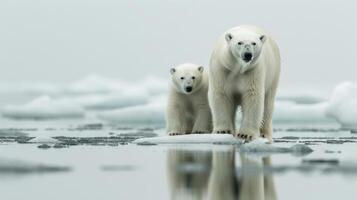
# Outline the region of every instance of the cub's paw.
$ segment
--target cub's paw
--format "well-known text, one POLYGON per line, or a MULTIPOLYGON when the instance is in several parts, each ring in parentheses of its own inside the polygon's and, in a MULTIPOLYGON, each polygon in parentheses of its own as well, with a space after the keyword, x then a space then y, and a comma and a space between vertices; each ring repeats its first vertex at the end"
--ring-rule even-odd
POLYGON ((230 130, 214 130, 213 133, 222 134, 232 134, 232 131, 230 130))
POLYGON ((169 132, 168 135, 170 136, 183 135, 186 133, 173 132, 169 132))

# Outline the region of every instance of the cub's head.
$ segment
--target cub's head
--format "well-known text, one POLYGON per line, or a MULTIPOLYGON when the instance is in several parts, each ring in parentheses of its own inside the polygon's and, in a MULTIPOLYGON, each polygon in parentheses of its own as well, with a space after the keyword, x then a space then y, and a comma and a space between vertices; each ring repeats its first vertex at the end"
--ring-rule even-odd
POLYGON ((170 69, 171 76, 172 82, 176 89, 178 91, 185 94, 191 94, 198 90, 201 86, 202 80, 202 76, 204 69, 203 67, 198 65, 188 63, 186 64, 182 64, 173 68, 170 69))
POLYGON ((234 57, 241 64, 242 68, 240 72, 243 73, 255 66, 254 65, 254 63, 258 60, 261 52, 261 50, 267 38, 265 35, 259 35, 253 32, 245 31, 238 31, 236 32, 227 32, 225 35, 225 39, 229 48, 230 51, 234 57))

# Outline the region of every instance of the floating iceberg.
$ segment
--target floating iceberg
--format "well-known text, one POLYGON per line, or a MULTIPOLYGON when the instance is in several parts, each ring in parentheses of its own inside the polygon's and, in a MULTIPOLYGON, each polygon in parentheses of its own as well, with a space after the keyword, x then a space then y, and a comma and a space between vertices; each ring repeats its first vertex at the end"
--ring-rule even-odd
POLYGON ((345 128, 357 128, 357 83, 349 82, 343 82, 336 87, 331 96, 328 102, 328 105, 326 109, 326 115, 331 118, 335 119, 338 122, 345 128))

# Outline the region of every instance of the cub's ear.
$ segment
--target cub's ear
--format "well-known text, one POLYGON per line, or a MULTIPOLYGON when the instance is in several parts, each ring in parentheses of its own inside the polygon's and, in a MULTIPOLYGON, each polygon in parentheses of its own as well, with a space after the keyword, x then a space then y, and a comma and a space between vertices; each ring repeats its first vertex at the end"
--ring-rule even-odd
POLYGON ((259 38, 263 44, 266 40, 267 38, 265 35, 261 35, 259 38))
POLYGON ((203 72, 204 71, 204 67, 203 66, 199 66, 198 69, 199 72, 203 72))
POLYGON ((170 74, 173 75, 176 71, 176 69, 175 68, 171 68, 170 70, 170 74))
POLYGON ((226 33, 225 38, 228 43, 230 40, 232 40, 233 37, 231 33, 226 33))

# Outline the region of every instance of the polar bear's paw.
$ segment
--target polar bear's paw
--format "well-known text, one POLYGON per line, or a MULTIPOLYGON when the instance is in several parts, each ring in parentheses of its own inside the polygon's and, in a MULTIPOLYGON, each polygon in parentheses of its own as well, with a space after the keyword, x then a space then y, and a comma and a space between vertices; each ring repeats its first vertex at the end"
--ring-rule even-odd
POLYGON ((209 133, 209 131, 202 131, 196 130, 198 131, 194 131, 191 133, 196 134, 200 134, 209 133))
POLYGON ((248 132, 244 132, 240 131, 237 135, 237 137, 243 140, 245 141, 243 142, 250 142, 259 137, 256 135, 256 134, 248 132))
POLYGON ((272 143, 273 142, 272 135, 270 134, 264 133, 260 133, 260 137, 268 139, 269 143, 272 143))

